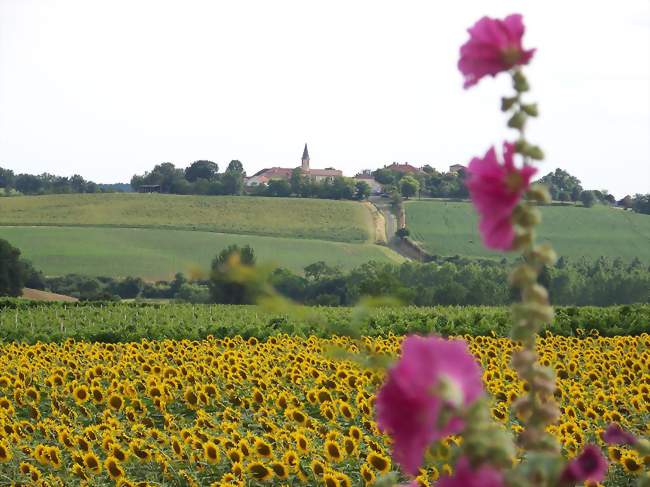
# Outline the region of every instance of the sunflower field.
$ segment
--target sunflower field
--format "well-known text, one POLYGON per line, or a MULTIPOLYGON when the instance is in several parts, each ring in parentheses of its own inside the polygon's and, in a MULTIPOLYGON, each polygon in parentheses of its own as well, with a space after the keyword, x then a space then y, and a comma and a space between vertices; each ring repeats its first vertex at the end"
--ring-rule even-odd
MULTIPOLYGON (((402 337, 324 338, 280 335, 263 340, 232 337, 197 340, 148 340, 117 344, 68 340, 61 343, 6 343, 0 345, 0 485, 215 485, 324 485, 328 487, 373 485, 384 474, 397 470, 391 463, 389 440, 378 431, 373 412, 374 394, 383 381, 383 371, 370 367, 367 358, 397 356, 402 337)), ((541 362, 555 368, 558 379, 557 397, 562 409, 562 419, 552 430, 561 442, 568 457, 576 454, 587 441, 604 445, 597 434, 607 423, 616 422, 634 433, 647 435, 650 421, 650 335, 606 337, 594 333, 580 338, 549 335, 539 340, 541 362)), ((508 364, 515 345, 507 338, 465 336, 471 350, 484 368, 484 386, 493 398, 492 415, 515 433, 521 427, 518 419, 510 415, 510 405, 523 387, 508 364)), ((612 461, 607 485, 628 485, 650 460, 622 447, 611 447, 606 451, 612 461)), ((450 454, 459 439, 450 436, 429 453, 428 468, 418 478, 421 485, 431 485, 440 474, 450 470, 450 454)))

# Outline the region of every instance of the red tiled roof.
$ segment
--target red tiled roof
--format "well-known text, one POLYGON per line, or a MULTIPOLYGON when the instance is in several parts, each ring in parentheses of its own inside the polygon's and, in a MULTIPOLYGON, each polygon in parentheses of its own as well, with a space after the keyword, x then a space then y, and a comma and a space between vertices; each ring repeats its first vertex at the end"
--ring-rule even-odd
POLYGON ((418 168, 407 163, 402 164, 394 163, 388 166, 387 165, 387 169, 394 171, 405 173, 418 173, 422 171, 418 168))
POLYGON ((342 176, 342 171, 338 170, 322 169, 310 169, 307 173, 308 175, 317 176, 332 176, 330 177, 342 176))
POLYGON ((268 168, 261 171, 255 175, 261 175, 269 177, 272 176, 276 176, 281 175, 290 176, 293 170, 293 169, 289 168, 271 167, 273 168, 268 168))

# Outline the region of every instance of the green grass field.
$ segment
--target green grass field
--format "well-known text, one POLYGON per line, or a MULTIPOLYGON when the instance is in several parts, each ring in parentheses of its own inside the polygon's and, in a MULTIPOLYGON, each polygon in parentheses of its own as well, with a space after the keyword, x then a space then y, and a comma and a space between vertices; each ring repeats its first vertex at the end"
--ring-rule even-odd
POLYGON ((213 232, 349 242, 374 242, 375 234, 372 217, 366 207, 356 202, 309 199, 211 196, 192 196, 149 194, 87 194, 55 195, 0 198, 0 225, 95 226, 108 226, 196 230, 213 232))
MULTIPOLYGON (((650 262, 650 216, 602 206, 590 208, 567 206, 542 206, 543 222, 539 230, 540 240, 549 239, 560 255, 574 259, 579 257, 596 258, 603 256, 630 260, 636 257, 645 262, 650 262)), ((477 217, 470 203, 462 202, 430 201, 410 201, 405 204, 407 225, 416 241, 420 242, 428 252, 443 256, 453 255, 490 257, 499 255, 489 251, 482 246, 477 227, 477 217)))
POLYGON ((209 232, 157 229, 74 227, 17 227, 0 227, 0 237, 21 249, 24 257, 30 260, 47 275, 77 273, 95 276, 101 275, 117 277, 131 275, 151 279, 169 278, 176 272, 192 273, 207 270, 213 257, 229 244, 252 245, 260 263, 276 264, 300 272, 305 266, 320 260, 349 269, 371 260, 400 262, 402 257, 387 248, 371 244, 361 244, 290 238, 223 234, 209 232))

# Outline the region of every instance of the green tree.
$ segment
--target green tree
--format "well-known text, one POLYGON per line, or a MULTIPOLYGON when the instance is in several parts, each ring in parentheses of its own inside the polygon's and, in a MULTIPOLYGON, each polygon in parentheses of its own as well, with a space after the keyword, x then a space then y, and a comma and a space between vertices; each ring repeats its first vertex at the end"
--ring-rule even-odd
POLYGON ((15 176, 12 170, 6 169, 0 167, 0 188, 3 188, 5 193, 9 194, 12 188, 13 188, 15 176))
POLYGON ((418 180, 411 176, 406 176, 401 179, 400 184, 400 193, 407 199, 417 194, 420 188, 420 184, 418 180))
POLYGON ((20 259, 20 250, 14 247, 6 240, 0 239, 0 296, 21 296, 26 277, 26 270, 24 265, 20 259))
POLYGON ((300 195, 302 191, 303 181, 302 167, 293 168, 290 179, 290 183, 291 193, 296 195, 300 195))
POLYGON ((593 207, 597 200, 596 196, 594 195, 593 191, 583 191, 580 196, 580 200, 583 204, 584 206, 588 208, 593 207))
POLYGON ((122 298, 127 299, 133 299, 139 296, 144 287, 145 283, 141 278, 137 277, 130 277, 130 276, 117 283, 116 287, 116 291, 118 295, 122 298))
POLYGON ((632 204, 632 207, 636 212, 646 214, 650 214, 650 194, 636 194, 632 204))
POLYGON ((373 176, 377 182, 383 185, 387 185, 394 184, 396 180, 395 174, 390 170, 386 168, 382 168, 372 172, 373 176))
POLYGON ((40 177, 28 174, 19 174, 15 179, 15 189, 20 192, 24 194, 39 194, 43 192, 44 186, 44 182, 40 177))
POLYGON ((228 247, 220 252, 212 262, 210 278, 208 284, 212 302, 227 304, 251 304, 255 303, 261 291, 262 284, 255 270, 255 255, 253 249, 247 245, 241 248, 235 244, 228 247))
POLYGON ((195 182, 199 179, 210 181, 214 180, 218 175, 218 165, 212 161, 204 160, 199 160, 194 162, 184 170, 185 179, 190 182, 195 182))
POLYGON ((245 172, 243 166, 243 164, 238 160, 231 160, 227 167, 226 172, 242 174, 240 175, 245 176, 245 172))
POLYGON ((540 178, 539 182, 547 186, 552 197, 555 200, 559 199, 560 193, 564 191, 570 194, 572 201, 577 201, 579 198, 582 191, 582 188, 580 180, 574 176, 570 175, 567 171, 558 168, 553 172, 549 173, 541 178, 540 178))
POLYGON ((323 261, 319 261, 305 267, 304 270, 305 277, 312 280, 317 281, 324 277, 328 277, 339 276, 341 273, 340 268, 336 267, 330 266, 323 261))
POLYGON ((223 185, 223 190, 224 194, 233 195, 238 195, 242 194, 245 174, 242 163, 237 160, 232 160, 229 164, 225 172, 221 177, 221 181, 223 185))
POLYGON ((85 193, 87 188, 87 182, 81 175, 75 174, 70 178, 69 183, 70 188, 73 193, 85 193))
POLYGON ((266 193, 268 196, 281 197, 287 197, 291 195, 292 191, 291 185, 287 180, 281 179, 270 179, 267 185, 266 193))
POLYGON ((370 186, 367 182, 363 181, 357 181, 355 185, 355 199, 360 200, 367 199, 370 195, 371 190, 370 186))

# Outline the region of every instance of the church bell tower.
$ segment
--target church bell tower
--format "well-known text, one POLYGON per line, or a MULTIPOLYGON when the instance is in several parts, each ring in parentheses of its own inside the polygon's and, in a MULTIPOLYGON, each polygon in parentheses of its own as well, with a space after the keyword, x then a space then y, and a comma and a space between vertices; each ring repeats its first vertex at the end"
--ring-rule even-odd
POLYGON ((305 145, 302 157, 302 164, 301 168, 304 173, 308 173, 310 169, 309 162, 310 161, 309 156, 307 145, 306 143, 305 145))

